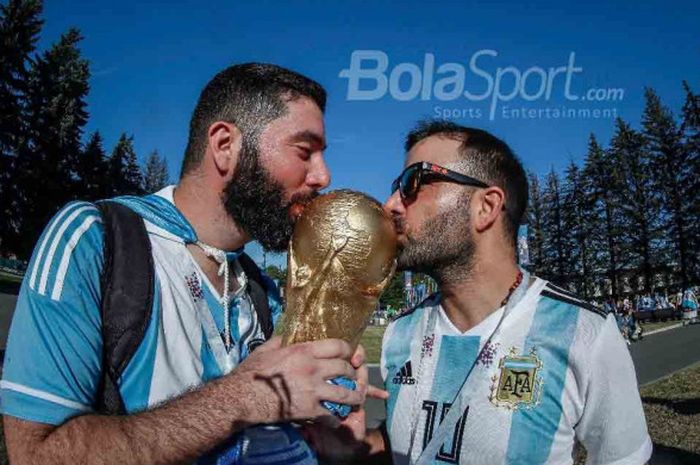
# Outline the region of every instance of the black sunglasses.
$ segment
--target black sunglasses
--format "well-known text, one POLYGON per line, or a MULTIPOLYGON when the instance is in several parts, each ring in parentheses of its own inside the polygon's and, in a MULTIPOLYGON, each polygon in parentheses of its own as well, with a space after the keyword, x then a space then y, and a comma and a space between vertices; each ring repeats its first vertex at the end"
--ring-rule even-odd
POLYGON ((471 177, 428 162, 417 162, 405 168, 403 172, 393 181, 391 189, 392 194, 398 189, 403 200, 412 200, 416 195, 423 183, 436 179, 458 183, 459 184, 483 188, 489 187, 489 185, 477 179, 471 177))

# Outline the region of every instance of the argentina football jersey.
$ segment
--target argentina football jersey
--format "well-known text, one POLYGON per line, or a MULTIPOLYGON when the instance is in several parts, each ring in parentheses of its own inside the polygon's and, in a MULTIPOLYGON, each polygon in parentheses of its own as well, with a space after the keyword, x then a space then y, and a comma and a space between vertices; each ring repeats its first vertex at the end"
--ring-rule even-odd
MULTIPOLYGON (((74 201, 59 211, 47 226, 36 247, 20 292, 9 336, 0 391, 2 413, 33 422, 59 425, 78 415, 94 412, 102 362, 101 292, 100 279, 103 267, 104 230, 100 212, 94 204, 74 201)), ((174 187, 170 186, 155 195, 114 198, 143 217, 152 250, 155 275, 152 311, 143 339, 119 380, 118 388, 127 412, 134 413, 150 408, 230 372, 256 347, 264 342, 265 338, 251 299, 243 286, 229 299, 229 311, 225 313, 221 297, 191 256, 186 246, 197 241, 196 233, 172 202, 174 187), (227 313, 232 343, 227 349, 223 335, 227 313)), ((287 425, 250 428, 234 438, 220 450, 200 460, 202 464, 262 464, 280 462, 301 465, 316 464, 314 455, 295 430, 287 425)), ((263 275, 273 322, 277 322, 282 310, 280 298, 274 283, 263 275)), ((234 257, 230 257, 233 278, 242 278, 243 270, 234 257)))
POLYGON ((571 464, 574 444, 578 440, 587 450, 589 463, 622 465, 644 463, 650 457, 652 445, 648 435, 632 361, 613 318, 544 280, 533 278, 521 297, 507 310, 501 307, 476 326, 463 333, 452 324, 440 305, 440 294, 433 295, 416 308, 390 324, 384 336, 381 364, 382 377, 390 394, 387 404, 387 428, 395 465, 415 464, 447 416, 467 375, 471 371, 464 386, 470 393, 454 424, 425 464, 571 464))

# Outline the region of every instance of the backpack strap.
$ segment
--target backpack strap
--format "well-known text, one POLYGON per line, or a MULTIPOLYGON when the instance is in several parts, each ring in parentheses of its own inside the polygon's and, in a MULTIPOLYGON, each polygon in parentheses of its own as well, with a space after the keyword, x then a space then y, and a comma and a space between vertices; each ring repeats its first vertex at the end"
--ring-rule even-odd
POLYGON ((248 292, 250 296, 262 330, 266 339, 270 338, 273 332, 273 325, 271 312, 269 306, 266 287, 260 270, 253 260, 247 254, 243 253, 237 258, 248 279, 248 292))
POLYGON ((150 241, 144 222, 140 216, 124 205, 110 201, 104 201, 97 204, 102 214, 104 227, 104 267, 101 277, 102 300, 101 305, 103 347, 102 371, 96 403, 96 411, 105 414, 126 414, 125 407, 118 388, 118 381, 145 335, 152 311, 154 284, 154 268, 150 241))

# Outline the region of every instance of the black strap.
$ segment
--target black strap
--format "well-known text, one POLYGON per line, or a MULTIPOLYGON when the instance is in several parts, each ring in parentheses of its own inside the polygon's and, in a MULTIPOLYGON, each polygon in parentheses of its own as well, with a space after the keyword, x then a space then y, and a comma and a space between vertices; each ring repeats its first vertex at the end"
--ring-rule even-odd
MULTIPOLYGON (((104 266, 101 278, 102 301, 101 307, 103 347, 102 362, 102 371, 96 399, 96 411, 103 414, 125 414, 126 410, 118 388, 118 381, 143 339, 151 317, 154 287, 154 268, 150 240, 142 218, 128 207, 113 201, 104 201, 97 204, 102 214, 104 227, 104 266)), ((267 290, 260 271, 254 261, 245 253, 237 258, 248 279, 248 290, 265 338, 271 337, 273 330, 272 317, 267 297, 267 290)))
POLYGON ((238 258, 240 264, 248 279, 248 292, 250 296, 263 332, 265 339, 269 339, 273 332, 273 326, 272 317, 268 301, 266 288, 260 270, 253 260, 247 254, 242 253, 238 258))
POLYGON ((101 305, 103 349, 102 371, 97 399, 97 411, 104 414, 126 414, 124 404, 118 389, 118 380, 143 339, 151 316, 154 290, 154 269, 150 241, 142 218, 127 207, 116 202, 104 201, 97 204, 102 214, 104 227, 104 267, 101 278, 102 301, 101 305))

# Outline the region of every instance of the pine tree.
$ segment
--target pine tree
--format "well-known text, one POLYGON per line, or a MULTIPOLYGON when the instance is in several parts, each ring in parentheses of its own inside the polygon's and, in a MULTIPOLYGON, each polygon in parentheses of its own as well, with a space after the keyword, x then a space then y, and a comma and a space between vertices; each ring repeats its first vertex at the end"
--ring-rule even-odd
POLYGON ((111 154, 108 164, 109 166, 108 171, 111 184, 110 189, 110 196, 129 195, 139 195, 143 193, 142 188, 142 177, 133 146, 133 138, 123 133, 120 138, 111 154))
POLYGON ((680 187, 688 214, 685 220, 688 225, 688 247, 692 254, 691 263, 693 263, 689 278, 690 282, 695 285, 700 284, 700 94, 694 94, 688 83, 684 81, 683 85, 686 92, 686 99, 682 111, 681 131, 684 151, 688 154, 687 164, 690 175, 685 184, 680 187))
POLYGON ((0 219, 0 252, 10 250, 16 253, 20 238, 22 214, 19 203, 20 197, 15 174, 17 157, 21 146, 26 142, 27 122, 26 113, 24 108, 29 78, 29 70, 31 55, 35 49, 43 22, 40 17, 43 4, 39 1, 30 1, 10 0, 7 5, 0 5, 0 219))
POLYGON ((149 156, 146 165, 144 175, 144 191, 148 193, 158 192, 157 191, 168 185, 169 181, 167 162, 164 157, 161 157, 155 149, 149 156))
POLYGON ((566 244, 567 238, 563 221, 563 202, 561 196, 560 178, 553 168, 546 178, 546 183, 543 194, 543 209, 545 213, 543 224, 544 235, 547 241, 543 257, 543 265, 544 277, 560 285, 567 285, 569 277, 567 276, 568 250, 566 244))
POLYGON ((624 224, 622 237, 624 241, 624 256, 628 270, 638 270, 635 275, 641 278, 641 290, 649 293, 652 289, 654 268, 658 258, 658 245, 661 231, 659 226, 660 202, 658 194, 654 189, 649 155, 643 135, 631 128, 629 124, 618 118, 616 122, 616 130, 611 142, 611 153, 620 170, 621 189, 616 192, 620 199, 619 205, 622 211, 624 224))
POLYGON ((692 254, 687 221, 689 214, 684 188, 691 182, 690 162, 691 154, 683 146, 681 132, 670 110, 663 105, 655 92, 648 88, 645 93, 646 103, 642 119, 645 136, 650 157, 650 167, 655 191, 659 193, 662 200, 662 232, 669 263, 676 263, 679 268, 679 277, 683 288, 689 284, 692 254))
POLYGON ((36 58, 30 72, 27 95, 26 108, 28 122, 27 141, 22 146, 16 161, 18 190, 22 195, 18 202, 23 218, 20 252, 22 256, 28 256, 39 234, 52 215, 67 202, 76 198, 78 190, 77 167, 81 151, 81 136, 88 117, 86 99, 88 91, 89 70, 87 61, 83 59, 77 46, 82 38, 76 29, 72 29, 61 36, 60 40, 47 51, 36 58))
POLYGON ((77 174, 83 187, 83 192, 79 197, 82 199, 93 201, 109 197, 110 193, 108 189, 108 164, 106 154, 103 147, 103 140, 99 132, 94 132, 91 136, 83 151, 78 168, 77 174))
POLYGON ((143 178, 140 167, 138 163, 136 154, 133 148, 133 138, 132 136, 130 146, 126 153, 125 187, 125 192, 123 193, 134 195, 140 195, 144 193, 143 188, 143 178))
POLYGON ((545 273, 544 266, 544 249, 546 245, 543 226, 544 224, 544 217, 542 193, 540 189, 538 177, 533 172, 528 173, 529 181, 529 203, 526 215, 528 227, 528 245, 530 265, 530 269, 536 274, 543 277, 545 273))
POLYGON ((563 229, 566 233, 563 242, 565 250, 566 264, 569 274, 569 282, 571 287, 582 296, 586 298, 592 297, 594 293, 595 278, 592 273, 595 268, 595 256, 593 238, 594 222, 591 216, 591 206, 590 183, 587 183, 578 166, 572 161, 567 168, 563 191, 564 195, 564 206, 562 214, 563 229))
POLYGON ((619 273, 621 266, 621 251, 620 236, 622 229, 618 201, 615 194, 619 189, 618 173, 609 153, 601 147, 592 133, 589 138, 588 149, 584 169, 584 176, 590 180, 590 199, 592 240, 596 245, 597 252, 593 258, 594 268, 591 273, 595 276, 606 276, 609 282, 611 295, 615 298, 619 297, 623 291, 619 273))
POLYGON ((0 155, 16 156, 18 146, 23 138, 26 124, 23 108, 23 102, 27 89, 27 84, 29 77, 29 70, 30 58, 35 49, 43 22, 40 18, 43 4, 39 1, 30 1, 10 0, 7 5, 0 5, 0 155))

